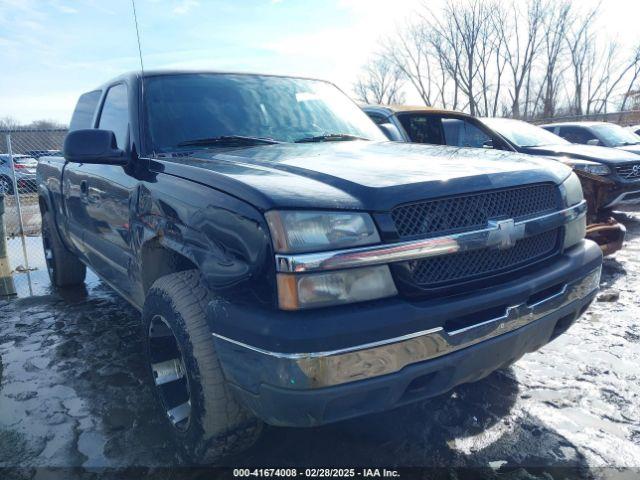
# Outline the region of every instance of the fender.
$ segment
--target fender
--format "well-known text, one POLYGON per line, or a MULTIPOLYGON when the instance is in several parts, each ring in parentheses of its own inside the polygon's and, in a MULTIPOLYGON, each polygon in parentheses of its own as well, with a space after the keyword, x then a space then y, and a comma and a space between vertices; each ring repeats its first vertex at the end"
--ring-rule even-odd
MULTIPOLYGON (((38 166, 37 175, 37 188, 38 198, 43 201, 47 210, 53 215, 54 227, 63 244, 71 253, 75 250, 70 244, 64 222, 59 221, 65 218, 62 195, 62 179, 65 161, 60 157, 47 157, 47 159, 41 159, 38 166)), ((42 215, 42 205, 40 205, 42 215)))
POLYGON ((251 205, 223 192, 170 175, 158 174, 154 182, 143 182, 139 189, 132 224, 132 250, 138 262, 137 266, 139 281, 144 283, 145 274, 144 269, 155 268, 144 264, 145 253, 150 247, 159 246, 186 259, 201 271, 208 286, 214 295, 234 303, 243 304, 247 303, 274 306, 276 297, 274 255, 267 225, 261 213, 251 205))

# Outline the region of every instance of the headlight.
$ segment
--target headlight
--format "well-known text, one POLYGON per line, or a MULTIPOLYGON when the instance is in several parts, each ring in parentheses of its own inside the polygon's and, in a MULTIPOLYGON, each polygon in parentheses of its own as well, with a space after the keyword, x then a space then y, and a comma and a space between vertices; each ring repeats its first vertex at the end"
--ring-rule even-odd
MULTIPOLYGON (((573 173, 562 183, 562 188, 567 208, 573 206, 582 202, 584 199, 582 187, 579 179, 575 173, 573 173)), ((578 243, 583 240, 586 234, 586 215, 585 215, 566 224, 564 229, 565 233, 564 244, 565 249, 570 247, 578 243)))
POLYGON ((305 211, 270 211, 265 214, 269 226, 275 249, 278 253, 290 253, 313 252, 374 244, 381 241, 372 219, 368 214, 347 212, 305 211))
POLYGON ((280 308, 286 310, 294 310, 343 304, 364 301, 398 295, 388 265, 358 268, 328 272, 308 274, 277 274, 279 304, 280 308))
POLYGON ((586 235, 586 217, 584 214, 582 217, 575 220, 565 225, 564 250, 578 243, 584 239, 586 235))
MULTIPOLYGON (((271 234, 276 252, 283 254, 288 253, 314 252, 363 246, 380 243, 380 238, 372 218, 368 214, 355 212, 309 211, 270 211, 265 214, 271 234)), ((280 308, 286 310, 295 310, 353 303, 397 295, 397 291, 388 266, 381 266, 357 268, 316 273, 277 273, 278 300, 280 308)))
POLYGON ((602 176, 609 175, 612 171, 605 165, 588 161, 580 161, 568 160, 564 163, 566 163, 575 169, 583 171, 590 174, 602 176))
POLYGON ((569 177, 564 181, 561 187, 565 200, 567 208, 568 207, 578 204, 584 200, 584 197, 582 187, 580 180, 575 173, 571 173, 569 177))

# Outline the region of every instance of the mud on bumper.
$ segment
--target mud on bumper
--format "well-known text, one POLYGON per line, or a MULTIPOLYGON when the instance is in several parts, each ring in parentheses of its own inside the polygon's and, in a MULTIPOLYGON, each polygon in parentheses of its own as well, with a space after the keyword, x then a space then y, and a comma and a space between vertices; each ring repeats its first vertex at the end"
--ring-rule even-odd
MULTIPOLYGON (((490 311, 490 318, 480 321, 464 318, 425 330, 355 346, 308 353, 282 353, 247 344, 214 331, 215 343, 229 383, 243 403, 268 424, 292 426, 313 426, 384 410, 441 394, 462 383, 475 381, 541 347, 565 331, 586 309, 596 295, 600 276, 600 257, 593 251, 598 248, 589 241, 571 253, 570 262, 574 275, 551 286, 530 291, 526 301, 513 304, 501 311, 489 309, 478 313, 479 317, 490 311)), ((428 320, 430 312, 428 307, 423 313, 428 320)))

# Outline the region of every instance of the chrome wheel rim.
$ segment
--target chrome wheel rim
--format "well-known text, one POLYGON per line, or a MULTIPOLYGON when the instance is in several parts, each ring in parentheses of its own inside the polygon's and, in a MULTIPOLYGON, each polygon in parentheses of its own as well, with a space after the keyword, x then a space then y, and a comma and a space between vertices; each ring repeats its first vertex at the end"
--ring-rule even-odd
POLYGON ((4 178, 0 178, 0 193, 7 194, 10 190, 10 186, 8 181, 4 178))
POLYGON ((154 383, 164 411, 172 426, 180 431, 185 431, 189 428, 192 408, 190 388, 183 355, 176 337, 166 319, 160 315, 154 315, 150 323, 148 335, 149 345, 150 365, 154 383))

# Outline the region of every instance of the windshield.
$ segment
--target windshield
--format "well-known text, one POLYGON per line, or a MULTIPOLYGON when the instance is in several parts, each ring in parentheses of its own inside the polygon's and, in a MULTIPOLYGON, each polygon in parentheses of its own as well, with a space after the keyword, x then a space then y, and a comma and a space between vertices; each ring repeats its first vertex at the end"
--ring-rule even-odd
POLYGON ((151 77, 145 80, 145 100, 147 108, 149 133, 156 152, 166 152, 180 149, 179 145, 197 140, 228 136, 258 137, 287 142, 292 142, 324 135, 344 135, 382 141, 387 140, 374 123, 349 98, 333 85, 322 81, 268 76, 233 74, 183 74, 151 77))
POLYGON ((628 145, 640 144, 640 136, 618 125, 612 124, 598 124, 591 127, 593 131, 599 138, 603 144, 609 147, 616 147, 628 145))
POLYGON ((510 141, 510 142, 519 147, 537 147, 547 145, 567 144, 569 142, 558 136, 541 128, 522 121, 509 119, 495 118, 486 118, 481 120, 492 129, 510 141))

